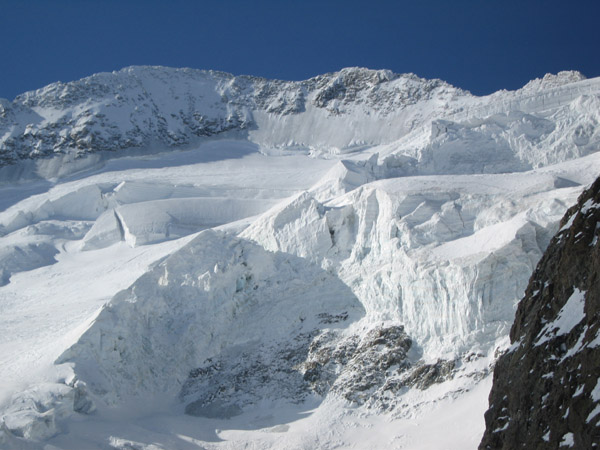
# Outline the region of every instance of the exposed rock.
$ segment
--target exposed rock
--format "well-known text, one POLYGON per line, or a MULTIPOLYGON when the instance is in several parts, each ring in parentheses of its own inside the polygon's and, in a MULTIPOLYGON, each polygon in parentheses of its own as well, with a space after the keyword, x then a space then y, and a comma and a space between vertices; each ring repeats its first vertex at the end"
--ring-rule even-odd
POLYGON ((361 339, 355 334, 341 339, 333 333, 324 333, 316 337, 310 345, 308 357, 301 367, 304 374, 304 379, 310 383, 312 389, 319 394, 324 394, 330 391, 339 395, 352 402, 363 404, 384 384, 389 371, 406 369, 409 365, 406 355, 412 343, 401 325, 400 326, 378 327, 371 330, 361 339))
POLYGON ((311 343, 306 361, 300 367, 312 390, 321 395, 329 393, 340 396, 353 403, 380 410, 392 410, 397 407, 401 398, 400 391, 413 387, 423 390, 434 384, 442 382, 452 377, 457 361, 438 360, 435 364, 425 364, 421 361, 411 362, 408 356, 412 341, 400 325, 381 325, 370 330, 361 338, 358 334, 342 337, 335 332, 325 332, 315 337, 311 343))
POLYGON ((597 448, 600 444, 600 247, 599 239, 600 217, 600 178, 579 197, 578 204, 568 210, 561 223, 560 231, 553 239, 531 278, 525 296, 519 305, 510 335, 512 346, 497 362, 494 373, 494 383, 489 399, 490 407, 485 416, 486 428, 480 449, 551 448, 597 448))
POLYGON ((402 381, 405 386, 414 386, 422 390, 429 388, 431 385, 445 381, 451 377, 452 373, 456 366, 456 361, 452 360, 448 361, 443 360, 439 360, 433 364, 425 364, 418 366, 402 381))
POLYGON ((311 339, 317 331, 298 335, 288 342, 282 342, 270 345, 252 346, 240 346, 224 351, 218 358, 208 358, 202 367, 192 370, 179 395, 186 404, 185 414, 213 418, 228 418, 241 413, 243 407, 268 399, 286 399, 294 403, 301 403, 310 392, 309 386, 298 369, 299 365, 305 360, 311 339))
MULTIPOLYGON (((439 361, 434 364, 412 364, 406 357, 412 343, 401 325, 377 326, 363 334, 344 335, 341 330, 329 329, 299 335, 291 341, 271 346, 232 348, 215 359, 208 359, 203 366, 192 371, 180 394, 180 398, 187 403, 186 414, 207 417, 229 417, 239 414, 245 406, 267 399, 284 399, 296 403, 302 402, 313 393, 320 396, 333 395, 339 396, 352 403, 385 410, 392 410, 397 406, 394 398, 402 388, 415 387, 425 389, 450 377, 455 366, 455 361, 439 361)), ((323 323, 328 323, 332 319, 325 316, 323 323)), ((343 313, 337 316, 344 320, 347 314, 343 313)))

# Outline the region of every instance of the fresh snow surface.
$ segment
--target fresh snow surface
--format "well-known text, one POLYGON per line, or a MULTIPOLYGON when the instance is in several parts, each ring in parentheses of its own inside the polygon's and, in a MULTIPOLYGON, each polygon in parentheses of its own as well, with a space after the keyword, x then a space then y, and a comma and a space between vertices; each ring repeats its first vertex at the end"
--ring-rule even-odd
POLYGON ((559 336, 570 333, 573 328, 585 318, 584 305, 585 307, 585 292, 574 287, 574 291, 565 304, 558 313, 557 317, 553 322, 546 324, 540 332, 541 337, 536 342, 536 346, 540 345, 556 336, 559 336))
POLYGON ((560 444, 561 446, 572 447, 574 446, 574 437, 573 433, 568 433, 563 436, 563 438, 560 444))
MULTIPOLYGON (((145 121, 166 123, 172 139, 185 132, 180 112, 201 97, 205 115, 248 125, 245 133, 186 142, 186 149, 155 148, 114 158, 92 154, 82 159, 46 159, 1 169, 6 179, 0 190, 0 449, 51 449, 336 448, 475 449, 481 437, 495 354, 506 347, 515 309, 531 273, 567 209, 600 172, 599 80, 584 80, 573 71, 533 81, 521 90, 477 98, 441 82, 352 68, 299 84, 233 77, 214 72, 178 71, 169 94, 161 94, 173 74, 164 68, 130 68, 114 74, 100 74, 72 85, 54 84, 1 107, 16 120, 26 120, 32 135, 54 121, 74 136, 96 112, 105 116, 91 127, 101 134, 127 133, 145 121), (407 384, 393 392, 385 389, 409 376, 391 367, 381 385, 370 388, 371 402, 353 403, 337 393, 322 396, 305 390, 301 362, 317 336, 334 336, 337 343, 361 341, 376 328, 402 325, 413 343, 405 360, 414 368, 452 361, 451 373, 424 384, 407 384), (152 98, 163 119, 132 112, 139 91, 152 98), (350 89, 355 78, 364 84, 358 91, 350 89), (238 103, 219 103, 234 96, 238 103)), ((569 333, 582 311, 583 293, 576 291, 546 334, 569 333)), ((360 376, 360 368, 336 368, 348 381, 360 376)), ((5 138, 25 131, 14 128, 5 138)))
POLYGON ((596 385, 591 394, 593 400, 596 402, 600 401, 600 379, 598 379, 596 385))

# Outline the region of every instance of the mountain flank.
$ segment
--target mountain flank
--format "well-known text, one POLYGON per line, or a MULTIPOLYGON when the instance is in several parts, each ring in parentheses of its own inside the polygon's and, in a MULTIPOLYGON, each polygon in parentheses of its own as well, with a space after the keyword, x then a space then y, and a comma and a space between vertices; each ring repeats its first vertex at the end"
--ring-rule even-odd
POLYGON ((510 335, 512 345, 506 354, 499 358, 495 367, 493 386, 489 399, 490 409, 485 413, 486 427, 479 449, 507 449, 524 448, 531 449, 570 448, 589 449, 598 448, 600 440, 600 246, 598 237, 600 225, 600 177, 579 197, 577 205, 569 209, 562 220, 560 230, 553 239, 532 276, 524 298, 519 304, 510 335))

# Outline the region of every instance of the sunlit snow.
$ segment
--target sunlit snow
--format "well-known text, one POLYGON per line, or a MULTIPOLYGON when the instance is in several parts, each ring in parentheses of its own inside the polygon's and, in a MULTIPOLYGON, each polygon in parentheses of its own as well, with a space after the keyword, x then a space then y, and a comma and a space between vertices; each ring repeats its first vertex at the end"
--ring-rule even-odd
MULTIPOLYGON (((299 84, 164 68, 130 68, 65 85, 57 84, 24 95, 17 105, 2 104, 16 125, 0 129, 4 142, 23 135, 42 136, 57 122, 66 142, 92 129, 105 145, 139 147, 123 153, 62 154, 53 159, 33 159, 0 169, 0 349, 0 448, 222 449, 227 448, 340 448, 475 449, 481 439, 494 359, 507 345, 515 308, 538 261, 566 211, 600 172, 600 81, 569 72, 531 82, 521 90, 476 97, 439 81, 363 69, 347 69, 299 84), (450 361, 451 373, 422 388, 407 384, 390 394, 389 385, 406 381, 394 365, 385 375, 385 384, 370 388, 371 400, 357 405, 340 396, 304 392, 302 364, 282 364, 302 357, 323 333, 357 343, 375 328, 400 325, 413 342, 406 359, 413 369, 450 361), (184 414, 186 406, 200 401, 213 380, 190 376, 208 363, 221 379, 239 382, 195 409, 200 417, 184 414), (193 139, 187 128, 192 119, 214 125, 216 135, 193 139), (145 128, 157 131, 156 137, 137 132, 145 128)), ((576 290, 555 323, 547 324, 542 337, 569 332, 581 319, 584 294, 576 290)))

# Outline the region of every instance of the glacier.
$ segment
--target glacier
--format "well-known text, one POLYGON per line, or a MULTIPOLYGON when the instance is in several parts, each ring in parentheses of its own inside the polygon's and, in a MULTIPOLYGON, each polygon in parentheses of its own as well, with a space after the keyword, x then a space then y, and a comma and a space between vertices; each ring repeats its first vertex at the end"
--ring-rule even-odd
POLYGON ((480 441, 494 361, 508 345, 508 332, 530 276, 566 210, 600 173, 600 81, 569 71, 534 80, 521 89, 477 97, 442 81, 352 67, 297 83, 187 69, 132 67, 64 84, 59 82, 0 103, 0 374, 5 381, 0 394, 0 448, 237 448, 248 444, 260 448, 436 448, 435 429, 446 430, 448 448, 475 448, 480 441))

